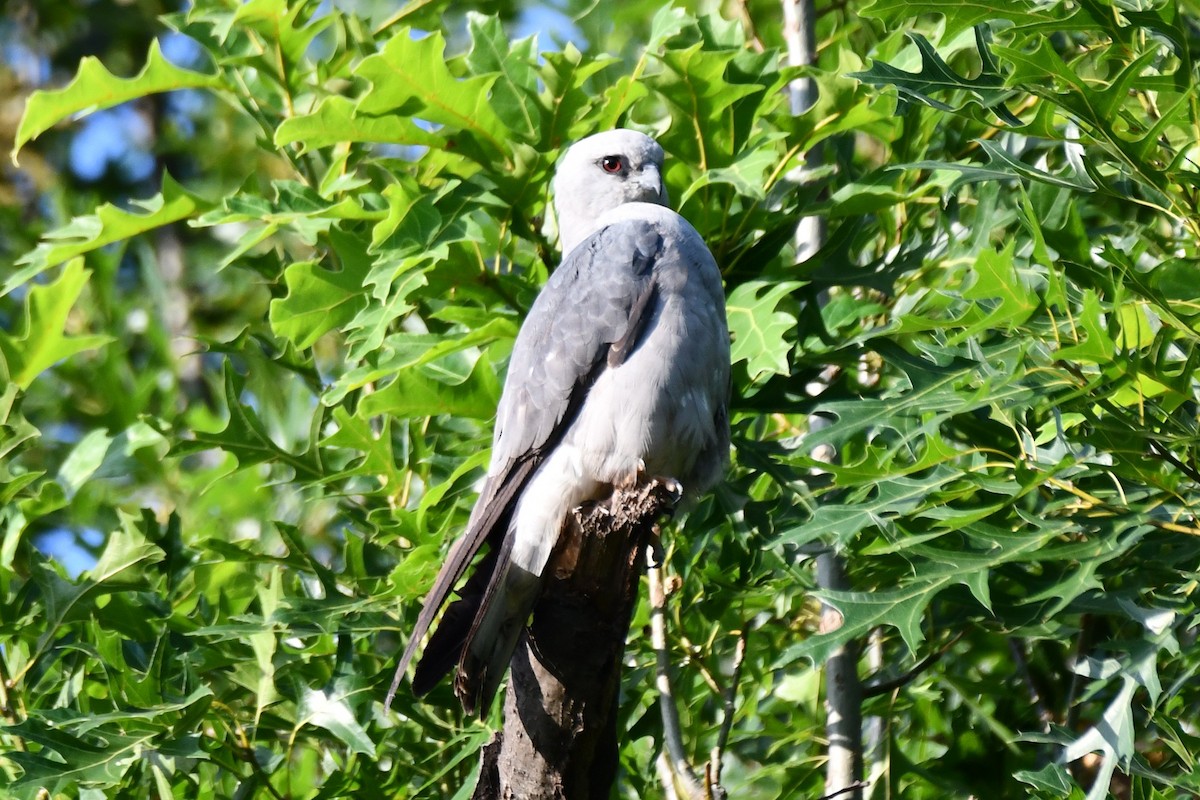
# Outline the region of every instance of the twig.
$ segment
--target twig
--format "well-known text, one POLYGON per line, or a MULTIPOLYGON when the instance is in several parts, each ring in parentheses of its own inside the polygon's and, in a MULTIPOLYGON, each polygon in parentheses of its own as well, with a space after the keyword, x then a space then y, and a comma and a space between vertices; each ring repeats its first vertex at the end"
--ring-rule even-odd
POLYGON ((857 781, 855 783, 822 796, 817 800, 833 800, 833 799, 850 792, 858 792, 869 784, 863 781, 857 781))
MULTIPOLYGON (((1054 720, 1053 714, 1046 704, 1043 693, 1039 688, 1030 668, 1028 656, 1022 641, 1012 637, 1009 641, 1009 645, 1019 676, 1026 687, 1032 704, 1039 718, 1042 722, 1042 733, 1049 734, 1054 720)), ((1048 743, 1044 742, 1037 746, 1039 767, 1049 763, 1053 757, 1053 749, 1048 743)))
POLYGON ((1049 709, 1046 705, 1042 694, 1035 681, 1029 666, 1028 656, 1022 642, 1014 638, 1009 640, 1009 645, 1018 673, 1025 684, 1030 697, 1030 700, 1043 724, 1043 733, 1050 733, 1053 716, 1049 709))
POLYGON ((757 33, 747 0, 738 0, 737 4, 737 12, 741 20, 747 39, 748 45, 756 52, 761 53, 765 51, 765 48, 757 33))
POLYGON ((731 732, 735 711, 735 707, 739 683, 746 650, 747 638, 747 633, 744 627, 739 633, 735 646, 733 658, 731 679, 724 693, 722 725, 719 730, 716 743, 712 750, 710 757, 710 764, 713 775, 713 783, 719 784, 721 776, 721 758, 731 732))
MULTIPOLYGON (((700 797, 701 788, 699 780, 688 761, 682 739, 681 726, 669 679, 670 659, 667 647, 665 623, 665 611, 666 595, 662 572, 662 554, 661 542, 655 538, 647 549, 647 571, 651 612, 651 644, 656 656, 656 684, 659 694, 659 705, 663 723, 665 752, 670 762, 665 766, 672 777, 682 779, 689 790, 689 797, 700 797)), ((662 778, 664 766, 660 764, 659 771, 662 778)))
MULTIPOLYGON (((884 751, 884 718, 879 714, 864 716, 863 733, 863 770, 864 780, 870 783, 879 777, 886 762, 884 751)), ((884 646, 882 630, 877 626, 868 635, 864 650, 864 661, 870 675, 882 675, 884 660, 884 646)), ((864 684, 864 699, 869 696, 864 684)))
POLYGON ((960 639, 962 634, 958 634, 939 650, 927 656, 912 668, 897 677, 870 682, 863 686, 863 695, 864 699, 889 693, 905 686, 929 668, 938 662, 953 645, 960 639))
MULTIPOLYGON (((8 680, 5 661, 2 654, 0 654, 0 714, 8 723, 17 723, 20 719, 8 693, 9 688, 17 689, 15 685, 8 680)), ((12 743, 13 750, 24 752, 28 749, 23 738, 11 735, 7 737, 12 743)))
MULTIPOLYGON (((859 649, 858 641, 852 640, 832 651, 825 664, 826 690, 825 696, 826 728, 828 746, 825 781, 826 795, 832 797, 846 793, 854 800, 860 800, 863 770, 862 727, 862 686, 857 672, 859 649)), ((783 35, 788 48, 788 61, 793 66, 810 66, 816 62, 816 13, 813 0, 782 0, 784 22, 783 35)), ((820 250, 826 239, 824 217, 808 216, 800 219, 795 236, 796 259, 802 263, 820 250)), ((844 590, 849 588, 843 556, 830 550, 816 557, 817 586, 826 590, 844 590)), ((811 77, 801 77, 789 84, 790 111, 797 117, 813 107, 817 101, 817 85, 811 77)), ((841 627, 843 620, 837 608, 822 604, 820 625, 823 632, 841 627)), ((814 146, 805 155, 805 172, 821 164, 823 156, 820 146, 814 146)), ((836 451, 815 456, 836 460, 836 451)), ((814 427, 815 418, 810 418, 810 430, 814 427)))
POLYGON ((1168 450, 1153 439, 1147 439, 1148 446, 1161 458, 1174 466, 1194 481, 1200 483, 1200 473, 1192 467, 1176 457, 1168 450))
MULTIPOLYGON (((793 66, 811 66, 818 59, 815 33, 816 15, 813 0, 782 0, 784 22, 783 37, 787 46, 789 64, 793 66)), ((816 253, 825 242, 825 218, 820 216, 805 216, 800 219, 796 232, 796 261, 803 262, 816 253)), ((793 116, 799 116, 813 107, 818 100, 818 89, 815 81, 810 77, 801 77, 791 81, 788 88, 790 109, 793 116)), ((817 143, 804 154, 805 164, 801 171, 801 178, 823 164, 823 148, 817 143)))
POLYGON ((1083 660, 1090 649, 1095 631, 1095 619, 1089 614, 1083 614, 1080 620, 1080 626, 1075 648, 1068 666, 1071 672, 1071 678, 1063 706, 1063 723, 1065 727, 1073 729, 1078 722, 1079 714, 1079 708, 1076 704, 1076 700, 1081 690, 1084 680, 1083 676, 1073 668, 1078 663, 1083 660))

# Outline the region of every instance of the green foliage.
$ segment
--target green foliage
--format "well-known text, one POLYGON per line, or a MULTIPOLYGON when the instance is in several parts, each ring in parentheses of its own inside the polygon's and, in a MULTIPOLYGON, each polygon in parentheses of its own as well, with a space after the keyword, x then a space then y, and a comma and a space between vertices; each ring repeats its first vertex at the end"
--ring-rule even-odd
MULTIPOLYGON (((1196 363, 1200 362, 1197 13, 1185 4, 875 2, 819 5, 820 63, 800 70, 784 66, 776 6, 750 3, 755 41, 741 22, 644 4, 580 17, 590 48, 513 38, 497 16, 451 16, 448 3, 411 4, 378 25, 312 2, 201 0, 163 22, 200 43, 206 68, 172 66, 152 43, 135 78, 119 78, 89 58, 64 88, 30 96, 13 145, 21 164, 78 113, 185 88, 202 90, 220 123, 196 134, 196 175, 162 174, 161 193, 132 205, 114 197, 55 227, 5 273, 0 332, 0 785, 13 797, 466 797, 488 727, 460 717, 446 687, 419 703, 402 691, 390 714, 381 703, 397 655, 448 542, 464 525, 485 460, 492 415, 518 323, 557 260, 548 186, 556 157, 572 139, 619 123, 654 131, 668 153, 669 194, 711 245, 725 276, 733 341, 735 460, 727 483, 668 538, 675 690, 687 744, 701 761, 718 741, 727 691, 735 702, 721 781, 738 798, 821 795, 820 663, 840 643, 869 640, 877 655, 867 682, 900 687, 867 700, 866 714, 882 719, 869 796, 1101 797, 1124 781, 1139 798, 1197 793, 1195 600, 1200 547, 1196 363), (810 557, 833 547, 848 560, 850 591, 815 591, 810 557), (802 215, 826 218, 824 247, 799 264, 792 236, 802 215), (82 573, 43 553, 46 540, 67 535, 89 550, 82 573), (784 89, 798 76, 816 82, 818 104, 793 118, 784 89), (840 630, 816 633, 818 597, 844 613, 840 630), (748 643, 738 682, 730 665, 740 637, 748 643)), ((622 700, 621 797, 659 796, 653 763, 662 740, 649 644, 633 636, 622 700)))

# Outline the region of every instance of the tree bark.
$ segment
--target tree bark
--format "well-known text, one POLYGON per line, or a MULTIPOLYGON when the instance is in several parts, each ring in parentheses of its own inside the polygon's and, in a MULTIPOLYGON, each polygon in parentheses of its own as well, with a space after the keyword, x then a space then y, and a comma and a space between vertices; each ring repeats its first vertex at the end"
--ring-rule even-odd
POLYGON ((543 592, 514 656, 505 700, 503 729, 483 751, 481 774, 472 800, 607 800, 615 780, 618 763, 616 717, 621 661, 638 590, 647 544, 656 531, 658 521, 672 510, 677 497, 663 482, 652 480, 631 489, 617 491, 605 501, 580 508, 566 521, 551 559, 543 592))

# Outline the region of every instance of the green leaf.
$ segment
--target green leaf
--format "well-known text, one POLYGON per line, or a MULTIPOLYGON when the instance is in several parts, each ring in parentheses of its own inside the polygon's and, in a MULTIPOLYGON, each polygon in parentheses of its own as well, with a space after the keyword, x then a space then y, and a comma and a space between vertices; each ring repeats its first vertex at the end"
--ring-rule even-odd
POLYGON ((1078 343, 1063 347, 1057 352, 1060 359, 1104 364, 1112 361, 1116 353, 1117 347, 1113 337, 1109 333, 1103 318, 1103 314, 1098 295, 1090 289, 1084 293, 1082 308, 1077 317, 1078 325, 1086 335, 1078 343))
POLYGON ((818 506, 810 519, 781 533, 782 541, 793 544, 803 544, 817 540, 847 542, 869 526, 882 527, 889 521, 903 516, 924 505, 927 498, 939 488, 958 477, 957 471, 943 468, 918 478, 898 477, 877 481, 871 489, 870 498, 856 497, 849 503, 828 503, 818 506))
POLYGON ((880 170, 867 175, 860 180, 848 182, 836 191, 830 199, 830 207, 828 214, 830 218, 856 217, 866 214, 872 214, 899 204, 908 199, 907 193, 897 189, 898 179, 886 170, 880 170))
MULTIPOLYGON (((279 643, 276 630, 264 630, 251 633, 246 636, 254 655, 254 666, 257 671, 257 679, 255 683, 255 707, 254 720, 257 725, 260 721, 264 710, 279 698, 275 686, 275 668, 274 659, 279 643)), ((271 569, 256 594, 263 619, 269 620, 274 617, 283 597, 282 577, 283 569, 277 566, 271 569)))
POLYGON ((171 451, 170 455, 185 455, 213 448, 218 448, 236 457, 240 469, 260 463, 282 463, 295 471, 296 476, 317 477, 322 471, 313 448, 301 453, 292 453, 276 444, 254 407, 241 399, 246 380, 226 362, 223 379, 224 398, 229 418, 222 428, 210 432, 197 430, 193 438, 177 440, 171 451))
POLYGON ((112 337, 101 335, 67 336, 64 332, 68 317, 90 276, 90 272, 83 269, 83 258, 78 258, 66 265, 58 279, 48 284, 34 286, 29 292, 24 305, 20 327, 14 336, 0 330, 0 356, 13 383, 22 388, 28 388, 40 374, 62 360, 83 351, 100 347, 112 341, 112 337))
POLYGON ((326 332, 346 325, 366 306, 367 298, 364 284, 371 267, 371 259, 367 256, 365 244, 360 238, 333 229, 329 236, 341 267, 338 271, 326 269, 316 262, 301 262, 286 267, 283 278, 289 294, 284 297, 271 300, 269 318, 273 331, 301 349, 310 347, 326 332))
POLYGON ((1068 762, 1076 760, 1092 752, 1100 752, 1103 756, 1096 777, 1096 782, 1087 795, 1087 800, 1102 800, 1109 795, 1108 788, 1111 777, 1118 766, 1126 765, 1134 754, 1134 738, 1135 722, 1133 716, 1132 701, 1137 682, 1126 674, 1122 679, 1122 687, 1104 712, 1101 722, 1091 727, 1064 749, 1063 758, 1068 762))
POLYGON ((324 728, 333 734, 354 752, 373 757, 375 750, 375 744, 355 717, 345 695, 308 688, 304 690, 297 712, 299 726, 309 724, 324 728))
POLYGON ((811 659, 815 663, 822 663, 832 650, 881 626, 893 627, 899 632, 910 653, 917 653, 925 637, 920 625, 929 604, 937 594, 955 583, 953 576, 944 575, 934 580, 914 580, 902 588, 871 592, 848 592, 825 590, 818 593, 821 599, 835 607, 843 616, 843 624, 835 631, 810 638, 785 650, 778 663, 782 665, 803 658, 811 659))
POLYGON ((732 186, 740 195, 762 201, 766 199, 764 188, 767 174, 778 165, 780 155, 770 146, 773 140, 780 139, 781 134, 768 137, 753 149, 748 149, 738 156, 730 166, 705 171, 692 183, 678 200, 680 206, 684 205, 697 191, 705 186, 722 183, 732 186))
POLYGON ((391 250, 406 255, 431 243, 442 222, 443 217, 436 205, 435 199, 412 180, 388 185, 382 193, 388 205, 386 216, 372 228, 370 252, 376 253, 382 250, 391 250))
POLYGON ((68 498, 72 497, 85 482, 89 480, 103 462, 113 440, 104 429, 90 431, 72 450, 59 470, 59 477, 68 498))
MULTIPOLYGON (((995 52, 1015 66, 1009 82, 1019 82, 1053 109, 1067 114, 1077 122, 1101 150, 1122 165, 1118 175, 1136 181, 1149 196, 1147 202, 1183 219, 1191 213, 1189 204, 1171 187, 1167 169, 1163 168, 1160 146, 1169 127, 1189 130, 1192 123, 1189 110, 1193 99, 1180 98, 1170 105, 1151 127, 1130 129, 1121 110, 1146 72, 1153 69, 1157 54, 1150 49, 1121 67, 1112 78, 1097 81, 1076 72, 1055 50, 1047 37, 1039 37, 1036 48, 1030 52, 1012 47, 997 47, 995 52)), ((1125 195, 1120 187, 1112 185, 1094 159, 1081 162, 1094 182, 1119 196, 1125 195)), ((1177 156, 1168 148, 1172 164, 1177 156)))
POLYGON ((491 106, 503 122, 520 140, 534 145, 542 140, 542 110, 537 100, 536 37, 532 36, 510 43, 500 20, 495 16, 487 16, 474 12, 468 12, 466 25, 473 44, 466 57, 466 64, 475 75, 499 74, 492 87, 491 106))
POLYGON ((1024 178, 1054 186, 1085 192, 1095 191, 1097 186, 1087 172, 1064 168, 1063 173, 1053 174, 1026 164, 1016 159, 994 142, 987 140, 978 140, 978 144, 987 156, 990 168, 1006 171, 1024 178))
POLYGON ((942 41, 949 41, 958 33, 988 20, 1001 19, 1024 25, 1053 19, 1045 5, 1029 0, 986 0, 968 3, 947 3, 936 0, 874 0, 861 9, 861 14, 866 17, 894 21, 902 19, 910 19, 923 15, 940 15, 945 17, 945 29, 942 41))
POLYGON ((989 249, 982 250, 975 261, 972 272, 975 281, 963 291, 963 298, 976 301, 981 311, 978 319, 969 323, 966 329, 950 341, 960 341, 983 331, 1004 330, 1011 331, 1027 321, 1038 308, 1039 300, 1019 273, 1014 263, 1014 244, 1011 240, 1004 250, 996 251, 989 249))
POLYGON ((384 417, 378 431, 373 427, 369 418, 350 414, 344 406, 334 408, 332 416, 338 429, 320 442, 323 447, 351 449, 361 454, 360 458, 341 475, 353 473, 370 476, 379 481, 384 491, 395 491, 402 483, 404 474, 397 466, 395 453, 391 443, 391 417, 384 417))
POLYGON ((284 62, 282 69, 299 64, 317 36, 337 20, 337 9, 323 14, 312 13, 309 19, 300 18, 310 7, 302 3, 293 4, 290 8, 286 0, 249 0, 237 6, 232 18, 232 24, 259 31, 265 39, 278 48, 284 62))
POLYGON ((382 51, 363 60, 355 72, 357 76, 371 83, 371 87, 358 103, 359 114, 378 115, 393 114, 417 117, 447 126, 450 130, 470 133, 485 150, 504 157, 510 150, 509 142, 510 132, 493 109, 490 99, 492 88, 499 76, 494 74, 458 79, 451 74, 444 55, 445 41, 440 31, 416 40, 408 29, 401 29, 389 40, 382 51))
POLYGON ((832 424, 810 431, 804 441, 808 449, 827 444, 839 449, 856 436, 875 436, 878 431, 893 430, 904 443, 903 448, 912 448, 916 443, 914 435, 917 431, 933 432, 952 417, 968 414, 978 409, 1026 402, 1036 394, 1031 388, 1020 383, 1017 376, 1002 368, 1004 360, 1020 350, 1020 344, 1006 342, 989 349, 984 355, 1000 368, 991 373, 977 376, 970 386, 962 386, 968 375, 962 364, 958 369, 940 367, 889 349, 887 355, 892 365, 905 371, 913 388, 898 395, 821 403, 818 409, 822 416, 830 415, 835 418, 832 424))
POLYGON ((34 790, 20 796, 34 797, 43 792, 61 792, 72 786, 95 786, 116 785, 129 770, 144 759, 153 760, 177 754, 192 759, 207 760, 208 755, 203 749, 180 740, 171 728, 188 714, 194 714, 209 707, 213 693, 208 687, 200 687, 181 700, 156 704, 150 708, 102 714, 91 713, 82 715, 50 712, 32 715, 18 723, 0 727, 0 732, 40 745, 39 752, 7 751, 1 756, 20 766, 24 774, 8 786, 15 790, 34 790))
POLYGON ((124 102, 152 94, 188 88, 213 88, 221 85, 218 77, 176 67, 163 57, 158 39, 151 41, 145 65, 140 73, 133 78, 125 79, 114 76, 93 56, 83 57, 74 79, 64 88, 56 90, 38 90, 31 95, 24 109, 11 152, 12 161, 16 166, 18 153, 23 145, 68 117, 114 106, 124 102))
POLYGON ((1015 773, 1013 777, 1020 781, 1040 790, 1052 793, 1056 796, 1067 796, 1070 792, 1070 776, 1062 766, 1057 764, 1049 764, 1038 771, 1025 770, 1015 773))
POLYGON ((39 576, 46 617, 41 627, 43 631, 22 670, 10 679, 15 683, 47 652, 64 624, 88 612, 84 602, 106 594, 127 589, 143 581, 142 568, 149 564, 157 563, 165 557, 164 551, 147 540, 136 519, 126 514, 121 514, 121 525, 110 533, 104 549, 94 567, 87 572, 78 583, 70 583, 45 569, 39 576))
POLYGON ((910 32, 910 37, 920 53, 921 69, 915 73, 901 70, 876 60, 868 70, 854 73, 848 76, 876 86, 894 86, 903 97, 945 112, 959 113, 972 104, 993 112, 1003 121, 1015 127, 1022 126, 1021 121, 1009 112, 1005 103, 1012 93, 1000 75, 986 70, 991 63, 985 42, 980 36, 978 45, 985 67, 976 78, 968 78, 954 71, 922 35, 910 32), (933 95, 951 91, 965 92, 970 99, 956 106, 933 95))
POLYGON ((659 137, 665 149, 702 170, 731 166, 750 133, 752 119, 745 110, 755 108, 754 99, 766 90, 766 86, 734 79, 734 62, 742 51, 733 49, 721 50, 705 49, 701 42, 685 49, 665 51, 661 57, 665 70, 648 78, 649 84, 664 97, 671 106, 676 125, 659 137))
POLYGON ((889 170, 923 169, 934 170, 952 170, 961 174, 956 186, 962 183, 986 180, 1006 180, 1020 178, 1062 188, 1083 192, 1091 192, 1097 189, 1097 185, 1087 173, 1065 168, 1063 172, 1054 174, 1021 162, 993 142, 986 140, 976 140, 989 161, 985 167, 975 163, 924 161, 888 166, 889 170))
POLYGON ((357 360, 378 349, 390 330, 402 318, 416 308, 414 294, 428 284, 427 272, 432 268, 425 256, 417 256, 403 260, 397 265, 386 271, 398 273, 389 284, 375 283, 375 298, 345 327, 348 333, 347 340, 352 346, 351 357, 357 360), (383 294, 382 300, 378 298, 377 294, 383 294))
POLYGON ((450 335, 397 333, 386 337, 374 352, 370 363, 348 371, 323 395, 322 401, 327 404, 339 403, 350 392, 412 367, 430 363, 448 355, 470 348, 486 346, 497 340, 513 341, 517 332, 517 322, 510 318, 497 318, 472 329, 450 335))
POLYGON ((0 296, 6 295, 38 274, 72 258, 175 222, 191 218, 211 208, 213 204, 188 192, 164 172, 161 192, 148 200, 132 202, 135 211, 126 211, 112 204, 102 204, 94 214, 77 217, 65 226, 49 232, 35 249, 21 257, 16 263, 25 266, 8 277, 0 291, 0 296))
POLYGON ((421 128, 410 117, 393 114, 374 116, 359 112, 356 102, 338 94, 324 99, 311 113, 286 119, 275 129, 274 140, 276 146, 298 143, 303 151, 345 142, 368 142, 435 147, 444 146, 443 138, 421 128))
MULTIPOLYGON (((33 720, 25 720, 18 724, 4 727, 4 732, 11 736, 18 736, 46 748, 37 753, 7 751, 3 757, 18 765, 24 774, 10 785, 18 791, 24 788, 36 789, 38 793, 67 787, 79 781, 105 785, 117 784, 132 765, 136 763, 155 735, 149 731, 132 737, 109 731, 103 736, 78 737, 33 720), (58 758, 47 757, 53 752, 58 758)), ((36 792, 23 796, 36 797, 36 792)))
MULTIPOLYGON (((633 101, 647 93, 645 87, 628 76, 619 79, 629 83, 625 97, 629 102, 619 101, 614 105, 620 106, 611 121, 604 119, 590 120, 584 112, 597 100, 589 89, 589 80, 618 59, 606 55, 583 54, 569 41, 561 51, 541 53, 543 63, 539 76, 545 88, 541 94, 542 104, 547 110, 542 141, 556 147, 591 133, 596 129, 605 130, 616 126, 616 117, 623 113, 633 101)), ((605 93, 611 96, 615 86, 605 93)))
POLYGON ((448 374, 431 364, 402 370, 391 383, 364 398, 360 403, 361 412, 368 415, 389 414, 398 417, 412 417, 446 415, 479 419, 489 419, 494 415, 500 392, 500 384, 487 358, 479 357, 467 375, 448 374))
POLYGON ((787 375, 789 370, 788 355, 792 346, 785 337, 795 329, 796 321, 795 315, 777 309, 783 298, 802 284, 792 281, 775 282, 761 281, 746 281, 729 294, 726 304, 730 331, 733 337, 731 352, 732 363, 746 361, 752 383, 761 382, 772 374, 787 375))

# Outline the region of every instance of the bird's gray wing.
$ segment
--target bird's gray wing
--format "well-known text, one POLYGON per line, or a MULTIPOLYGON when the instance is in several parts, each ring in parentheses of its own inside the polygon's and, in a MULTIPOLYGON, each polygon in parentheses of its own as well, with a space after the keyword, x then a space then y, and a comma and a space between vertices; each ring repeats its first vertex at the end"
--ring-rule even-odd
POLYGON ((562 436, 600 371, 620 364, 634 348, 652 311, 654 291, 653 265, 664 247, 663 238, 651 223, 627 221, 602 228, 574 249, 549 279, 518 334, 498 409, 491 468, 464 535, 455 542, 426 600, 398 668, 389 699, 425 633, 485 540, 491 548, 441 621, 417 667, 412 689, 419 694, 429 690, 454 666, 475 626, 481 609, 489 603, 497 590, 495 576, 506 573, 507 550, 504 542, 515 504, 529 478, 562 436))
POLYGON ((627 221, 602 228, 572 251, 546 284, 518 336, 497 414, 493 464, 519 460, 522 455, 545 447, 580 404, 601 367, 618 365, 633 347, 645 323, 654 289, 653 268, 665 245, 657 227, 647 222, 627 221), (610 352, 619 349, 622 356, 613 362, 610 352))

